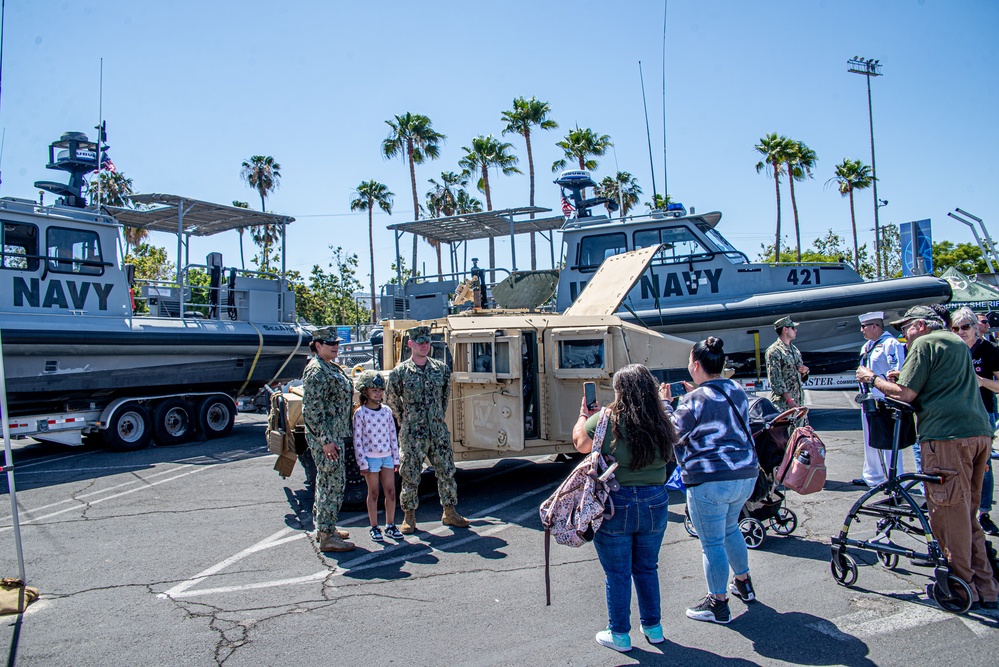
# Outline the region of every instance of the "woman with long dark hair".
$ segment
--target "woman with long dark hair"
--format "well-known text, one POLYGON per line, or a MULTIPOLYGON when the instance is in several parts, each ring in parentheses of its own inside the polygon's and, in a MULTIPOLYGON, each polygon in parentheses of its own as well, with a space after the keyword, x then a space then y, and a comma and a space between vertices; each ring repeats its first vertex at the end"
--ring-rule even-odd
MULTIPOLYGON (((687 508, 700 541, 708 593, 699 604, 685 611, 688 618, 727 624, 731 618, 728 602, 728 590, 747 603, 756 599, 749 575, 748 550, 738 524, 741 510, 752 493, 758 473, 758 463, 749 426, 748 399, 740 384, 722 377, 725 360, 722 340, 713 336, 694 344, 687 368, 695 384, 684 383, 688 390, 671 416, 680 438, 675 451, 683 482, 687 488, 687 508), (733 583, 728 588, 728 576, 730 567, 734 575, 733 583)), ((665 404, 672 398, 669 384, 661 384, 659 393, 665 404)))
MULTIPOLYGON (((631 586, 633 581, 638 599, 642 632, 650 643, 663 643, 658 568, 658 556, 667 524, 668 492, 664 487, 675 441, 674 430, 658 396, 656 380, 645 366, 631 363, 613 376, 614 401, 608 406, 610 424, 601 450, 619 463, 615 474, 621 488, 609 494, 615 509, 615 515, 604 522, 594 536, 594 544, 606 578, 606 596, 609 620, 607 629, 597 633, 596 640, 601 645, 623 652, 630 651, 631 586)), ((599 410, 587 408, 585 396, 579 418, 573 430, 573 444, 580 453, 590 453, 600 417, 599 410)))

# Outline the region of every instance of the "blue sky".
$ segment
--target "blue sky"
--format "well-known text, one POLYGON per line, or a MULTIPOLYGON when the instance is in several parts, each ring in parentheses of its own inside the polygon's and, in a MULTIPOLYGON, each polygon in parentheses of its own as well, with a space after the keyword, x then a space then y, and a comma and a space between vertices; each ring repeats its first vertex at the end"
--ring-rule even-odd
MULTIPOLYGON (((271 154, 282 166, 282 184, 268 201, 268 209, 297 217, 289 232, 289 266, 307 274, 313 264, 327 265, 331 243, 360 255, 360 281, 367 286, 367 219, 348 210, 353 189, 364 179, 381 180, 397 195, 394 214, 375 216, 376 278, 384 283, 394 254, 393 237, 384 225, 414 219, 408 171, 402 160, 383 160, 379 146, 389 130, 383 121, 406 111, 427 114, 448 140, 439 160, 416 167, 421 202, 429 178, 454 169, 473 135, 502 132, 501 114, 518 95, 548 100, 560 129, 534 136, 539 205, 559 209, 549 165, 561 156, 554 144, 575 124, 612 136, 616 148, 598 161, 597 179, 621 169, 633 172, 648 197, 652 193, 638 65, 644 66, 659 192, 662 187, 662 1, 594 2, 392 2, 132 1, 7 0, 0 123, 4 132, 1 196, 37 197, 32 181, 58 177, 44 169, 47 145, 66 130, 88 131, 97 124, 100 59, 104 58, 104 110, 113 160, 141 192, 162 192, 227 203, 238 198, 259 209, 259 199, 239 178, 239 163, 253 154, 271 154)), ((796 187, 805 245, 830 229, 849 236, 849 205, 827 181, 844 156, 871 163, 864 77, 848 73, 846 60, 855 55, 880 59, 885 75, 872 81, 879 196, 891 203, 880 211, 883 223, 932 218, 934 240, 973 241, 969 230, 945 216, 957 206, 999 225, 999 130, 996 123, 999 98, 999 3, 989 0, 766 0, 670 0, 666 59, 669 192, 698 211, 722 210, 721 232, 753 258, 773 237, 775 206, 772 180, 756 173, 754 143, 771 131, 809 143, 819 156, 815 178, 796 187)), ((496 208, 528 204, 527 157, 520 137, 510 136, 526 175, 491 178, 496 208)), ((239 263, 237 234, 192 242, 192 259, 221 248, 230 267, 239 263)), ((868 190, 857 197, 861 242, 873 241, 873 198, 868 190)), ((509 244, 498 243, 498 265, 509 266, 509 244)), ((432 249, 422 244, 420 260, 432 266, 432 249)), ((175 253, 170 236, 152 239, 175 253)), ((526 248, 518 247, 519 268, 525 268, 526 248)), ((488 256, 483 242, 469 253, 488 256)), ((785 222, 792 216, 785 189, 785 222)))

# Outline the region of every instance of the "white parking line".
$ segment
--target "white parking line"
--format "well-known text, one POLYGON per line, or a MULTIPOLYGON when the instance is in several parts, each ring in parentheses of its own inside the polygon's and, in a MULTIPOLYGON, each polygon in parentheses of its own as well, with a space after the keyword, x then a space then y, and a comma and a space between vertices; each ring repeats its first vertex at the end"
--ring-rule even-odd
POLYGON ((960 621, 974 634, 979 637, 996 635, 996 630, 974 618, 949 613, 935 607, 905 601, 901 607, 892 607, 889 614, 887 609, 867 609, 842 616, 835 619, 808 624, 808 627, 839 640, 869 637, 894 633, 934 623, 956 619, 960 621))
MULTIPOLYGON (((330 576, 331 572, 327 570, 300 577, 197 590, 188 590, 203 580, 251 554, 273 546, 305 537, 305 533, 280 539, 282 535, 286 535, 291 529, 283 529, 233 556, 205 570, 194 577, 158 595, 161 598, 181 598, 243 591, 313 582, 330 576)), ((341 575, 410 560, 425 553, 440 552, 502 531, 538 513, 538 509, 534 507, 508 522, 496 524, 479 533, 474 533, 446 543, 437 548, 419 539, 404 544, 421 545, 416 551, 408 550, 405 554, 386 558, 391 551, 387 549, 368 553, 338 565, 333 575, 341 575)), ((559 485, 560 481, 530 491, 483 509, 478 520, 501 521, 488 515, 493 512, 532 496, 550 492, 559 485)), ((444 525, 428 533, 432 535, 439 535, 452 529, 444 525)))

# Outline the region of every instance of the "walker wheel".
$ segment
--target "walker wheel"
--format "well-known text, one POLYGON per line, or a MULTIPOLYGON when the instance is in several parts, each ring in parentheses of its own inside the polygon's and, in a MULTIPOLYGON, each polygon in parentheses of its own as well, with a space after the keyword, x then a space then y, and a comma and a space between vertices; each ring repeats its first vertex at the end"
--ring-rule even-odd
POLYGON ((766 535, 766 531, 762 523, 758 520, 754 518, 746 518, 738 523, 747 547, 751 549, 757 549, 763 544, 766 535))
POLYGON ((883 567, 889 570, 894 570, 897 566, 899 562, 899 555, 891 553, 877 552, 877 556, 879 561, 883 567))
POLYGON ((972 602, 972 596, 970 588, 967 582, 952 574, 948 576, 947 582, 952 595, 947 597, 937 582, 927 585, 927 594, 945 611, 957 614, 964 614, 970 609, 972 602))
POLYGON ((780 507, 777 511, 776 516, 770 518, 769 523, 772 530, 778 534, 786 536, 794 532, 797 526, 797 516, 791 511, 784 507, 780 507))
POLYGON ((692 537, 698 538, 698 536, 691 519, 689 513, 685 511, 684 522, 684 527, 688 534, 692 537))
POLYGON ((849 554, 845 553, 833 557, 830 563, 831 572, 834 578, 840 585, 848 587, 853 585, 857 581, 858 575, 858 571, 856 562, 849 554))

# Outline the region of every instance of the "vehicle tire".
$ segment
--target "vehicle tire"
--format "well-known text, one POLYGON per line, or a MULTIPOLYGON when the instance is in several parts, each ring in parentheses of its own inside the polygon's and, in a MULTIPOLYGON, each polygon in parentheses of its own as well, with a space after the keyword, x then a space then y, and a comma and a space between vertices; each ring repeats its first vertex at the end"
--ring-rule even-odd
POLYGON ((116 451, 133 451, 143 449, 148 446, 152 433, 152 421, 149 409, 136 402, 129 402, 119 407, 110 418, 107 429, 103 431, 104 440, 109 449, 116 451))
POLYGON ((188 402, 178 398, 170 398, 157 403, 153 413, 153 429, 155 438, 158 444, 165 446, 177 445, 189 441, 194 433, 194 417, 192 407, 188 402))
POLYGON ((764 542, 766 535, 766 530, 762 523, 758 520, 753 518, 745 518, 738 524, 748 549, 758 549, 764 542))
POLYGON ((236 413, 236 406, 233 400, 227 396, 221 395, 207 397, 201 402, 198 411, 198 426, 204 436, 209 439, 221 438, 229 435, 234 425, 236 413))
POLYGON ((357 464, 352 438, 346 438, 341 449, 341 455, 344 459, 345 482, 343 496, 342 509, 350 511, 364 511, 366 507, 367 487, 365 480, 357 464))

